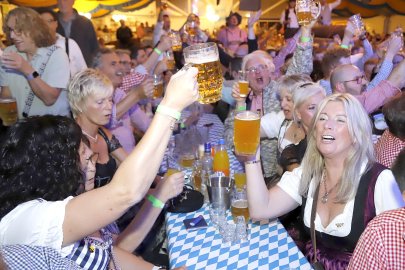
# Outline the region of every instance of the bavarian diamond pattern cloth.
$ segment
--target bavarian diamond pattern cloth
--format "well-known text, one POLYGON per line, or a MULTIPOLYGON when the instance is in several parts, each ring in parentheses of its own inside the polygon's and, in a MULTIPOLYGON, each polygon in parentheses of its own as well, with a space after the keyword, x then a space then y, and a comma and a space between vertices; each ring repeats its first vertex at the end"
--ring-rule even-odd
MULTIPOLYGON (((278 269, 282 270, 299 269, 301 270, 312 269, 306 258, 300 251, 288 234, 282 224, 277 220, 272 221, 250 222, 248 230, 249 237, 247 241, 241 243, 230 245, 224 244, 218 230, 211 224, 209 216, 209 207, 205 204, 201 209, 195 212, 184 214, 178 214, 168 213, 166 216, 167 225, 168 247, 171 269, 180 266, 187 266, 187 270, 200 269, 266 269, 278 269), (183 224, 183 219, 196 217, 199 215, 203 215, 209 225, 208 228, 191 231, 187 231, 183 224)), ((232 216, 228 213, 228 223, 232 222, 232 216)))

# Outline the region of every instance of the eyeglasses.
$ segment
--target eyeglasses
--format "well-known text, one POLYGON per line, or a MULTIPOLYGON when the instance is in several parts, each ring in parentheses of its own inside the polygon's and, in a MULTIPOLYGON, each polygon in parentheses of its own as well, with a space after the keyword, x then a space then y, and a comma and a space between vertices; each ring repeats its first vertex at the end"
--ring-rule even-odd
POLYGON ((253 74, 257 72, 261 72, 262 71, 267 70, 268 66, 267 68, 267 65, 258 65, 257 67, 253 66, 255 67, 251 67, 248 69, 246 69, 246 72, 248 75, 253 74))
POLYGON ((363 75, 357 76, 353 79, 351 80, 343 81, 343 83, 348 82, 356 81, 357 84, 361 84, 363 79, 365 78, 365 77, 364 73, 363 75))
POLYGON ((98 158, 99 154, 97 153, 93 153, 90 157, 86 159, 87 163, 90 162, 91 162, 92 165, 96 165, 98 158))

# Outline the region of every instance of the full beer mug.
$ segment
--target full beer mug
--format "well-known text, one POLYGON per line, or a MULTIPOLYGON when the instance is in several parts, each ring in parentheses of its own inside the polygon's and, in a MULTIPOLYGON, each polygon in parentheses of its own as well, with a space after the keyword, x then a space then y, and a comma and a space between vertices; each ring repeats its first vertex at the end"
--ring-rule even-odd
POLYGON ((201 43, 190 46, 184 49, 183 54, 184 52, 185 63, 197 68, 198 68, 198 73, 197 78, 199 89, 199 103, 206 104, 213 103, 221 99, 221 92, 223 80, 221 66, 219 61, 219 57, 217 45, 212 42, 207 43, 201 43))
POLYGON ((243 111, 236 114, 234 121, 234 138, 235 154, 242 156, 251 156, 256 154, 257 149, 260 142, 260 117, 257 113, 249 111, 243 111))
POLYGON ((18 119, 16 98, 11 97, 9 98, 0 98, 0 118, 2 119, 4 127, 5 126, 10 126, 16 123, 18 119))
POLYGON ((318 1, 310 0, 296 0, 296 7, 295 7, 297 19, 299 24, 302 25, 307 25, 312 22, 312 21, 317 20, 320 15, 321 11, 321 6, 319 2, 318 1), (317 12, 315 16, 314 17, 314 13, 313 13, 316 8, 317 12))

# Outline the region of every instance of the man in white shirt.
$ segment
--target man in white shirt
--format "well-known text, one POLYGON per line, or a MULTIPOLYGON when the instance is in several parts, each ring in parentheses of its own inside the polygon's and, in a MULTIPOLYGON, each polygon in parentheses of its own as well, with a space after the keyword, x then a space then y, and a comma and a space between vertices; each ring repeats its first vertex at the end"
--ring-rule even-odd
POLYGON ((72 39, 64 37, 56 32, 58 26, 58 22, 56 13, 49 9, 37 9, 38 12, 50 28, 53 34, 56 35, 56 45, 66 51, 69 58, 70 72, 70 76, 73 77, 77 73, 87 68, 87 66, 80 48, 76 42, 72 39))

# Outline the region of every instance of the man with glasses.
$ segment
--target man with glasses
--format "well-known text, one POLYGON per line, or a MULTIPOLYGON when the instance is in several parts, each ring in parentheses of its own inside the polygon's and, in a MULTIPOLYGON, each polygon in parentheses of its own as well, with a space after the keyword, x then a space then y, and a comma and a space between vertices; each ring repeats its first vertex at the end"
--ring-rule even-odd
POLYGON ((405 86, 405 68, 405 61, 402 61, 391 73, 387 80, 383 80, 374 87, 368 91, 365 91, 369 84, 364 74, 354 65, 342 65, 338 67, 332 72, 331 79, 331 84, 335 93, 349 93, 357 97, 368 113, 372 113, 382 106, 392 97, 401 92, 401 88, 405 86))
POLYGON ((50 27, 52 34, 56 36, 56 45, 64 50, 68 56, 69 60, 70 70, 70 76, 73 77, 77 73, 87 68, 87 66, 80 48, 76 42, 73 39, 65 37, 56 32, 58 25, 57 14, 53 10, 49 9, 38 9, 37 11, 45 22, 50 27))
MULTIPOLYGON (((262 115, 272 112, 280 112, 280 103, 276 96, 276 90, 278 86, 277 82, 271 79, 275 70, 273 59, 266 51, 256 51, 249 54, 243 58, 242 68, 247 74, 247 79, 251 90, 247 97, 240 97, 239 92, 238 84, 236 83, 233 90, 232 95, 236 102, 236 112, 229 115, 225 122, 225 137, 228 148, 233 148, 233 136, 234 114, 240 110, 248 110, 258 112, 262 115)), ((287 75, 298 74, 310 74, 312 71, 312 44, 311 31, 312 25, 302 26, 301 40, 296 49, 294 54, 292 63, 287 70, 287 75)), ((261 160, 264 170, 264 174, 267 184, 271 183, 271 180, 276 178, 277 174, 277 139, 266 139, 261 140, 260 149, 261 160)))

